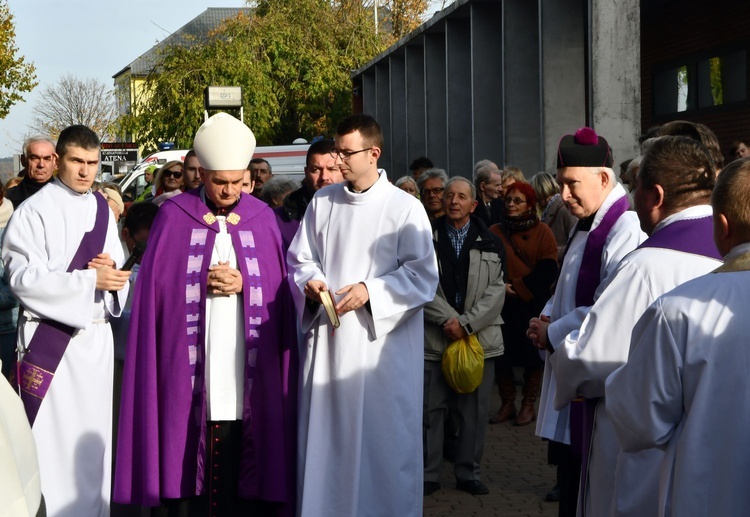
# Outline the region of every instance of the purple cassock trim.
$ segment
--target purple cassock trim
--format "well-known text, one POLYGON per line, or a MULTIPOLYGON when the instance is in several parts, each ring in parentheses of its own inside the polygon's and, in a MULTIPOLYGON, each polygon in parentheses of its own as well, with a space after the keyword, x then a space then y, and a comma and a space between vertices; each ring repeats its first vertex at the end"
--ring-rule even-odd
MULTIPOLYGON (((593 305, 595 292, 601 282, 601 275, 602 255, 606 241, 612 229, 621 216, 629 210, 630 206, 626 196, 622 196, 613 203, 596 228, 589 232, 587 238, 579 271, 575 297, 576 307, 593 305)), ((581 480, 580 489, 585 498, 587 472, 588 449, 592 432, 596 406, 598 399, 573 400, 570 405, 571 449, 573 455, 582 459, 581 480)))
MULTIPOLYGON (((42 319, 39 324, 29 344, 28 349, 19 367, 19 384, 21 395, 29 422, 32 426, 42 402, 50 386, 57 368, 76 329, 67 325, 48 319, 42 319)), ((89 261, 104 250, 109 211, 107 202, 102 195, 93 194, 97 202, 96 220, 92 230, 84 234, 77 251, 68 267, 67 272, 86 269, 89 261)))
MULTIPOLYGON (((191 378, 191 383, 195 396, 196 392, 195 380, 196 374, 196 366, 200 356, 202 360, 203 351, 199 346, 199 339, 202 334, 201 323, 201 302, 202 294, 201 279, 208 232, 207 228, 196 228, 192 230, 188 254, 185 291, 186 301, 186 327, 189 365, 191 378)), ((202 417, 200 415, 196 415, 197 420, 202 417)))
POLYGON ((713 240, 713 217, 709 215, 701 218, 680 220, 670 224, 656 232, 640 245, 638 249, 647 248, 663 248, 707 257, 721 260, 722 258, 713 240))
POLYGON ((602 254, 607 237, 621 215, 629 210, 629 203, 625 195, 614 202, 602 219, 597 227, 588 233, 587 239, 578 276, 575 298, 576 307, 593 305, 595 292, 601 281, 601 274, 602 254))

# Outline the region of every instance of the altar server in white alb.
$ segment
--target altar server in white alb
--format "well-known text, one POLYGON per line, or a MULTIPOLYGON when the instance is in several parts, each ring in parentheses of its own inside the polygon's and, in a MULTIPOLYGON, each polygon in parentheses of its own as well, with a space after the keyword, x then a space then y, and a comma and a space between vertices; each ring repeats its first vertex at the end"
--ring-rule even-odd
POLYGON ((580 328, 591 307, 599 296, 622 258, 644 240, 636 214, 630 211, 626 191, 616 180, 612 167, 613 158, 607 141, 589 128, 581 128, 573 135, 564 135, 558 144, 557 180, 561 187, 561 196, 569 211, 579 220, 568 242, 554 294, 543 310, 540 317, 531 319, 527 334, 535 345, 547 351, 545 368, 536 431, 537 435, 550 440, 550 459, 558 465, 561 515, 575 515, 581 456, 580 425, 581 406, 565 406, 558 410, 553 407, 557 385, 549 358, 564 342, 566 336, 580 328), (571 446, 571 435, 576 442, 571 446))
POLYGON ((593 426, 585 432, 584 448, 589 450, 585 492, 579 495, 578 514, 591 516, 640 516, 656 514, 659 466, 662 458, 660 450, 650 450, 635 454, 621 452, 614 429, 606 411, 605 379, 617 368, 627 361, 632 328, 649 305, 659 296, 679 285, 721 265, 721 258, 713 241, 710 197, 715 181, 714 163, 708 150, 699 142, 683 136, 666 136, 650 140, 636 179, 635 206, 643 229, 650 237, 622 260, 612 279, 596 301, 580 327, 566 336, 563 344, 549 358, 557 385, 555 406, 561 410, 580 395, 595 412, 593 418, 586 421, 593 426))
POLYGON ((435 298, 438 276, 429 222, 419 200, 390 184, 385 172, 376 168, 383 144, 381 129, 373 117, 361 114, 346 118, 337 126, 333 155, 346 181, 320 189, 309 204, 300 228, 289 249, 288 258, 304 340, 301 352, 301 376, 299 424, 298 501, 299 514, 306 517, 338 517, 386 515, 405 517, 422 515, 423 484, 422 451, 423 352, 423 305, 435 298), (334 331, 319 302, 324 289, 332 293, 342 325, 334 331))
POLYGON ((58 168, 57 178, 16 209, 6 229, 2 252, 11 290, 24 309, 19 322, 18 346, 21 351, 18 380, 22 398, 37 446, 43 492, 49 515, 109 516, 114 352, 109 317, 119 315, 127 297, 129 272, 117 270, 124 258, 113 215, 104 197, 91 191, 99 164, 99 138, 86 126, 71 126, 61 132, 56 148, 58 168))
POLYGON ((651 448, 664 449, 659 480, 659 509, 650 515, 699 517, 750 515, 750 449, 747 445, 750 422, 750 361, 748 303, 750 281, 750 159, 731 162, 719 175, 712 196, 715 243, 725 263, 711 273, 687 282, 657 299, 640 318, 633 332, 628 362, 609 377, 606 386, 607 409, 624 450, 633 452, 651 448))

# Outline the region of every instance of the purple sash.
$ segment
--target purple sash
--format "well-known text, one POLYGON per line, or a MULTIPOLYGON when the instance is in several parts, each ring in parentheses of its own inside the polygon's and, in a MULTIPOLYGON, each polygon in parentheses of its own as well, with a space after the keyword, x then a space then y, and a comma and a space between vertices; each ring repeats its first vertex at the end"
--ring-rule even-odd
POLYGON ((595 229, 588 233, 587 239, 578 276, 575 298, 576 307, 593 305, 595 292, 601 281, 601 274, 602 254, 607 237, 621 215, 628 211, 630 206, 627 197, 623 196, 614 202, 595 229))
POLYGON ((664 248, 721 260, 722 258, 715 245, 713 238, 713 217, 709 215, 695 219, 687 219, 674 222, 656 232, 640 245, 637 249, 648 248, 664 248))
MULTIPOLYGON (((22 399, 29 422, 33 426, 37 413, 53 379, 56 370, 76 329, 67 325, 48 319, 42 319, 32 337, 25 355, 19 366, 18 381, 22 399)), ((103 251, 106 236, 109 206, 102 195, 93 194, 97 202, 96 222, 92 230, 84 234, 77 251, 66 272, 86 269, 89 261, 103 251)))
MULTIPOLYGON (((595 229, 589 232, 584 250, 576 287, 575 302, 577 307, 593 305, 595 292, 601 282, 601 275, 602 255, 606 241, 613 227, 622 215, 629 210, 630 206, 627 197, 623 196, 614 202, 595 229)), ((580 457, 582 462, 580 493, 585 495, 585 490, 588 454, 594 419, 598 399, 578 399, 570 402, 571 451, 574 457, 580 457)))

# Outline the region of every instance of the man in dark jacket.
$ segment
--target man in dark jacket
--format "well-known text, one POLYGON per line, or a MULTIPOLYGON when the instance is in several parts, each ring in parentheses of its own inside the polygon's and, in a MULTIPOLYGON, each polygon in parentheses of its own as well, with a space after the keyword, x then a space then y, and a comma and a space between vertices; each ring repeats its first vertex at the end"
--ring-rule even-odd
POLYGON ((52 175, 56 168, 57 158, 55 151, 55 143, 44 137, 37 136, 29 138, 24 142, 21 162, 26 174, 18 185, 8 190, 5 197, 11 201, 14 207, 18 206, 52 180, 52 175))
POLYGON ((504 257, 503 246, 481 221, 472 214, 477 205, 475 188, 470 181, 462 177, 453 177, 446 185, 443 200, 445 214, 433 223, 433 236, 439 267, 440 279, 435 299, 425 306, 424 420, 425 424, 424 445, 424 492, 426 496, 440 488, 439 478, 443 451, 444 423, 452 402, 461 423, 454 464, 457 488, 474 495, 488 494, 489 490, 480 480, 480 464, 482 456, 490 395, 494 377, 494 359, 503 354, 502 322, 501 313, 505 296, 502 266, 504 257), (449 343, 475 334, 484 352, 484 369, 481 384, 474 392, 459 395, 449 387, 441 371, 442 355, 449 343))
POLYGON ((331 153, 334 148, 334 140, 319 140, 309 147, 306 158, 305 175, 301 188, 289 194, 284 200, 283 206, 274 209, 276 217, 282 236, 283 245, 286 250, 294 237, 308 205, 316 191, 328 185, 343 182, 343 177, 336 163, 336 159, 331 153))

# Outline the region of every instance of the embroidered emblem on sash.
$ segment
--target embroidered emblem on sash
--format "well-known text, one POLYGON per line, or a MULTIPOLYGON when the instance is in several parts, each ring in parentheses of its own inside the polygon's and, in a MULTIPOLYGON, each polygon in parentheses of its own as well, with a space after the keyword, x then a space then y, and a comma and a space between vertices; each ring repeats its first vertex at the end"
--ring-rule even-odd
POLYGON ((27 393, 40 399, 44 397, 54 375, 52 373, 25 362, 25 367, 20 382, 20 387, 27 393))
POLYGON ((233 212, 227 216, 227 222, 233 225, 237 225, 239 222, 241 218, 238 214, 237 214, 233 212))
POLYGON ((203 217, 203 219, 207 224, 212 225, 217 221, 216 217, 213 213, 209 212, 210 213, 206 213, 203 217))

